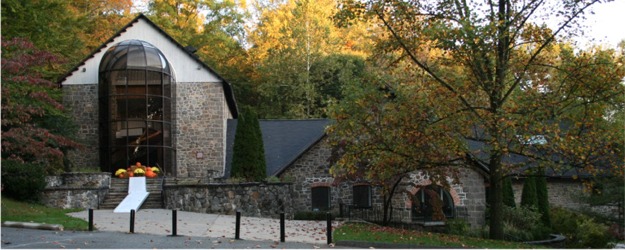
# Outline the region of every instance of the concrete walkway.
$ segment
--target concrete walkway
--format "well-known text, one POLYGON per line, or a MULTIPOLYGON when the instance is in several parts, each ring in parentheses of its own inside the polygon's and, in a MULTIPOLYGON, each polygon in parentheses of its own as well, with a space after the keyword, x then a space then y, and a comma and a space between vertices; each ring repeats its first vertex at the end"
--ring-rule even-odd
MULTIPOLYGON (((177 211, 177 235, 234 239, 235 235, 235 216, 197 213, 181 211, 177 211)), ((326 221, 305 221, 285 220, 285 242, 299 242, 315 244, 327 244, 326 231, 326 221)), ((134 232, 158 235, 172 235, 172 210, 158 209, 142 209, 135 213, 135 219, 134 232)), ((241 216, 240 239, 247 240, 262 241, 267 240, 280 241, 280 228, 279 219, 247 217, 241 216)), ((130 213, 113 213, 113 210, 94 210, 94 225, 97 231, 130 232, 130 213)), ((67 214, 88 221, 88 211, 81 211, 67 214)), ((339 222, 333 221, 333 227, 339 226, 339 222)))

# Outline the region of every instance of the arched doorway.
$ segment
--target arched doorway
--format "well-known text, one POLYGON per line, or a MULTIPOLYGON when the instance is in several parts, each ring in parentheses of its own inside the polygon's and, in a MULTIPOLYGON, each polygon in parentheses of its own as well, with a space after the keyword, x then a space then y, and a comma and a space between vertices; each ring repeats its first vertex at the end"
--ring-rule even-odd
POLYGON ((445 190, 442 186, 432 184, 421 188, 416 192, 412 198, 412 217, 413 221, 440 221, 454 217, 454 202, 449 192, 445 190))
POLYGON ((110 47, 100 60, 99 75, 100 137, 100 157, 102 170, 112 172, 120 168, 125 168, 137 162, 147 166, 158 166, 166 175, 175 173, 175 152, 172 140, 172 86, 175 81, 172 69, 164 55, 159 49, 144 41, 138 40, 126 40, 110 47))

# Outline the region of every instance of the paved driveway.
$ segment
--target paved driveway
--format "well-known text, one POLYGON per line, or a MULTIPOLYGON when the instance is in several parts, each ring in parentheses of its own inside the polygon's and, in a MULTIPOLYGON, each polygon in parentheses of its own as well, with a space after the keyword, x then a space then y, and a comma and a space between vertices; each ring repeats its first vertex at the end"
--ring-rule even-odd
MULTIPOLYGON (((234 239, 235 235, 235 215, 219 215, 177 211, 177 235, 234 239)), ((142 209, 135 213, 134 232, 158 235, 172 235, 172 211, 163 209, 142 209)), ((327 244, 326 231, 327 225, 325 221, 305 221, 285 220, 285 241, 318 244, 327 244)), ((250 217, 241 217, 240 238, 245 240, 264 241, 280 241, 280 230, 279 219, 274 219, 250 217)), ((113 213, 113 210, 94 210, 94 225, 98 231, 130 232, 130 213, 113 213)), ((74 217, 88 220, 88 211, 82 211, 68 214, 74 217)), ((334 221, 332 227, 337 227, 339 222, 334 221)))

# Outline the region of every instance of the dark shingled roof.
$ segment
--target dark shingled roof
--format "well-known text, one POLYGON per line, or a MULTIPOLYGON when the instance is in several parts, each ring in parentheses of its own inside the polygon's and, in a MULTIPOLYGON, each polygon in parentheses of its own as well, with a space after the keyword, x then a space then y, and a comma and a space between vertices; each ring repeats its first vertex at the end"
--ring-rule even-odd
MULTIPOLYGON (((331 121, 327 119, 316 119, 314 120, 259 120, 264 144, 265 156, 267 171, 266 169, 267 176, 274 176, 279 174, 295 161, 299 157, 325 136, 325 128, 331 121)), ((231 166, 234 140, 236 130, 237 120, 232 119, 227 122, 226 163, 224 174, 224 178, 230 177, 231 166)))

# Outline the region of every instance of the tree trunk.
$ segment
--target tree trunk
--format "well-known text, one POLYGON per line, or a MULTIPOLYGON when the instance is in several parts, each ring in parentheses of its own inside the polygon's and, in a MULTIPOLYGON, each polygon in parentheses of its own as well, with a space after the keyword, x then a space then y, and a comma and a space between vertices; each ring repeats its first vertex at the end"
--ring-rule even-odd
POLYGON ((392 211, 391 207, 392 203, 392 198, 397 187, 403 178, 403 175, 397 179, 388 193, 388 197, 385 193, 383 209, 383 221, 382 223, 385 227, 389 223, 392 218, 392 211), (390 209, 390 213, 389 212, 390 209))
POLYGON ((503 176, 501 166, 501 154, 494 154, 491 158, 489 166, 490 170, 490 195, 489 199, 490 211, 489 235, 491 239, 503 239, 503 203, 503 176))

